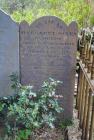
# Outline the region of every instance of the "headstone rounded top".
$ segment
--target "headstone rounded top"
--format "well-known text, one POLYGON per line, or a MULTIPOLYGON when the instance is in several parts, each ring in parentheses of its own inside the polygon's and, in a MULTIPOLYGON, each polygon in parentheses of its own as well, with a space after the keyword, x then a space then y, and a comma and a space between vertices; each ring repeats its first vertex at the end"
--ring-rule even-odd
POLYGON ((40 27, 44 28, 43 27, 43 23, 47 24, 46 23, 45 19, 46 20, 48 20, 46 21, 51 20, 52 25, 54 21, 55 24, 56 22, 56 21, 62 24, 64 24, 62 25, 66 28, 70 27, 68 28, 73 27, 74 27, 74 30, 77 30, 78 27, 76 21, 72 21, 71 23, 67 25, 63 20, 55 16, 43 16, 39 18, 34 21, 29 25, 29 23, 25 21, 23 21, 19 24, 22 26, 28 26, 33 27, 37 27, 37 23, 39 27, 39 21, 40 23, 40 27))

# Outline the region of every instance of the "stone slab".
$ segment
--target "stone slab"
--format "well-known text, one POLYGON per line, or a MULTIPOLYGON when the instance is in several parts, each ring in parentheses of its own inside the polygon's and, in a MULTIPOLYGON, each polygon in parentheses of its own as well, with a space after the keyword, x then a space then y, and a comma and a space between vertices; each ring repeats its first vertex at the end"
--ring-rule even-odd
POLYGON ((75 77, 76 63, 76 59, 77 39, 77 25, 74 21, 68 26, 61 20, 59 18, 52 16, 46 16, 40 18, 34 22, 30 25, 24 21, 20 24, 20 65, 21 71, 20 69, 21 79, 21 83, 24 84, 30 84, 34 86, 36 90, 40 88, 44 80, 46 80, 50 77, 51 77, 57 80, 63 81, 63 84, 58 87, 57 92, 59 94, 63 95, 63 100, 61 99, 60 101, 64 108, 64 112, 62 116, 62 117, 67 118, 72 118, 73 112, 73 103, 74 85, 75 77))
POLYGON ((11 84, 9 76, 14 72, 17 72, 19 75, 19 25, 18 25, 11 19, 9 15, 8 15, 2 11, 0 9, 0 97, 11 95, 13 95, 13 91, 11 89, 11 84))

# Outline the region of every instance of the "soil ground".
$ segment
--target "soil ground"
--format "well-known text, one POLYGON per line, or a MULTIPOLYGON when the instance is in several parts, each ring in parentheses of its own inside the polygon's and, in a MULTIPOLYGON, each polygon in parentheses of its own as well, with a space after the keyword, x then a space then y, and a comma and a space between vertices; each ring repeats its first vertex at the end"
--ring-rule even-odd
POLYGON ((64 136, 62 130, 57 128, 49 129, 51 128, 44 128, 39 131, 36 131, 36 133, 33 138, 33 140, 64 140, 64 136))

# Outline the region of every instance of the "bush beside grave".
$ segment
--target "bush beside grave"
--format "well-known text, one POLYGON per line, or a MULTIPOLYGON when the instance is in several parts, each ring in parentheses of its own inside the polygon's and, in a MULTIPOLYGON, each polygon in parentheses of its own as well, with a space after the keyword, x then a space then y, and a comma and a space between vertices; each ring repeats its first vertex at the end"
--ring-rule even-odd
MULTIPOLYGON (((43 16, 53 15, 58 17, 68 24, 72 21, 75 20, 78 24, 79 28, 84 27, 82 26, 88 24, 86 25, 92 24, 91 16, 89 19, 89 15, 90 15, 92 10, 91 9, 90 5, 89 5, 82 0, 74 1, 76 0, 70 0, 63 2, 63 0, 62 1, 61 3, 59 0, 51 0, 52 4, 51 8, 48 7, 50 6, 48 2, 46 2, 46 6, 44 5, 43 7, 40 3, 40 6, 37 5, 37 8, 29 8, 22 10, 22 12, 18 9, 11 14, 12 17, 15 21, 20 22, 24 20, 25 20, 30 23, 40 17, 43 16)), ((43 1, 42 4, 44 4, 43 1)))
MULTIPOLYGON (((11 75, 11 81, 13 82, 12 87, 16 93, 16 101, 15 99, 13 103, 8 104, 8 108, 6 123, 7 132, 5 137, 7 138, 20 140, 23 139, 27 140, 29 136, 32 135, 33 131, 42 127, 46 125, 52 128, 54 127, 54 123, 56 119, 57 113, 59 113, 64 110, 60 107, 58 100, 58 98, 55 93, 56 88, 59 83, 61 83, 60 81, 56 81, 50 78, 46 81, 44 82, 41 88, 42 89, 37 92, 39 93, 33 92, 33 87, 31 86, 24 86, 19 83, 16 75, 11 75)), ((5 103, 3 105, 2 103, 1 111, 4 105, 5 107, 7 104, 5 103)))

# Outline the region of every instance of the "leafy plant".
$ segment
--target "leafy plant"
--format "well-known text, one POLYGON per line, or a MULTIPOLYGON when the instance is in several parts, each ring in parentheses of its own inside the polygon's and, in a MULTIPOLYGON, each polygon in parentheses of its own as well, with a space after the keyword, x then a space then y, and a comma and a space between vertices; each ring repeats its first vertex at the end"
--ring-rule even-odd
POLYGON ((66 119, 63 121, 62 122, 60 125, 61 128, 64 129, 68 126, 72 126, 73 124, 73 120, 67 119, 66 119))
MULTIPOLYGON (((31 134, 28 132, 31 132, 38 128, 42 127, 43 125, 47 125, 51 127, 55 127, 54 126, 53 124, 56 119, 56 114, 64 110, 60 107, 58 100, 58 98, 56 98, 55 90, 56 90, 57 85, 61 83, 60 81, 56 81, 51 78, 44 82, 41 88, 42 89, 37 92, 33 92, 33 87, 31 86, 24 86, 19 83, 17 76, 13 74, 11 77, 12 83, 13 81, 12 87, 18 96, 18 97, 17 101, 12 104, 10 104, 8 110, 9 108, 8 117, 7 115, 8 119, 9 120, 13 119, 12 124, 8 121, 6 125, 8 126, 8 135, 14 138, 14 136, 19 138, 22 137, 27 137, 31 134)), ((21 139, 16 139, 19 140, 21 139)))
POLYGON ((90 18, 89 18, 91 14, 91 9, 90 5, 89 5, 83 0, 77 0, 79 1, 71 0, 50 0, 43 2, 40 1, 42 0, 39 0, 37 4, 37 0, 34 4, 33 2, 34 6, 32 7, 32 11, 29 7, 22 12, 19 10, 14 11, 12 15, 11 13, 12 18, 18 22, 22 22, 20 21, 25 20, 30 23, 36 19, 42 16, 46 16, 51 15, 56 16, 60 18, 65 22, 68 24, 72 21, 74 21, 75 20, 78 24, 79 28, 83 27, 84 26, 88 26, 90 23, 90 18))
POLYGON ((21 140, 24 139, 24 140, 28 139, 28 138, 31 134, 31 130, 27 129, 25 130, 19 130, 18 135, 18 136, 17 140, 21 140))
POLYGON ((90 25, 93 26, 94 26, 94 15, 91 15, 90 18, 90 25))
POLYGON ((0 102, 0 113, 2 111, 4 107, 4 103, 0 102))

